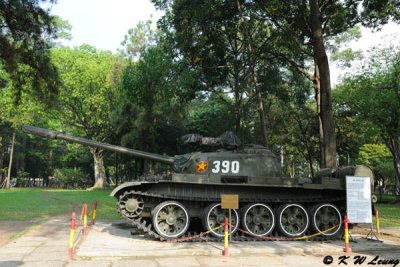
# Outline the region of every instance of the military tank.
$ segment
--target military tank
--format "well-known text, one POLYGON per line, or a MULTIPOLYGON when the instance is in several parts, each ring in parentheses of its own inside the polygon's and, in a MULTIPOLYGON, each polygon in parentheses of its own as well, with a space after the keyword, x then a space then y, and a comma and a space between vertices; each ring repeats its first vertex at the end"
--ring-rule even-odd
POLYGON ((172 175, 157 179, 126 182, 115 188, 110 195, 117 199, 117 208, 120 214, 150 235, 161 240, 178 238, 185 235, 191 225, 202 225, 203 229, 195 229, 199 231, 208 231, 213 236, 218 238, 223 236, 223 228, 218 226, 222 224, 229 211, 221 208, 221 194, 239 195, 239 209, 231 212, 231 228, 229 234, 235 233, 239 227, 255 237, 262 237, 277 235, 293 238, 313 233, 319 233, 326 237, 335 237, 341 234, 343 217, 345 213, 346 203, 345 175, 368 176, 373 183, 373 172, 366 166, 349 166, 341 168, 323 169, 312 178, 289 178, 283 176, 279 159, 269 150, 262 146, 256 145, 239 146, 237 140, 233 138, 233 142, 228 142, 227 148, 209 152, 198 152, 171 157, 103 143, 31 126, 23 126, 25 132, 53 139, 59 139, 129 155, 170 165, 173 170, 172 175))

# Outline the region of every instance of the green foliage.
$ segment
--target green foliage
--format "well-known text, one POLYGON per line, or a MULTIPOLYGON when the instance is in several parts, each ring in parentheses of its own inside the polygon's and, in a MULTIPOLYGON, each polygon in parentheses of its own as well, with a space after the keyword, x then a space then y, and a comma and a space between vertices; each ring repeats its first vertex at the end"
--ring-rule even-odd
POLYGON ((359 152, 359 156, 356 162, 357 163, 366 165, 372 168, 373 168, 378 165, 383 161, 390 160, 391 156, 390 152, 386 146, 382 144, 366 144, 361 147, 359 152))
POLYGON ((393 162, 392 155, 386 145, 380 144, 365 144, 360 148, 359 152, 359 156, 356 160, 356 164, 360 164, 368 166, 372 169, 377 180, 376 182, 381 185, 383 190, 386 191, 386 186, 391 185, 393 186, 395 181, 395 171, 393 166, 393 162))
MULTIPOLYGON (((67 21, 58 16, 54 16, 53 18, 53 22, 56 28, 56 33, 55 33, 57 41, 58 40, 70 40, 73 38, 71 33, 70 32, 72 28, 72 25, 67 21)), ((57 43, 55 44, 60 46, 60 43, 57 43)))
POLYGON ((63 168, 61 169, 55 169, 54 172, 54 176, 56 180, 57 178, 57 183, 61 183, 60 184, 61 187, 74 188, 80 188, 88 186, 90 182, 85 179, 85 175, 81 169, 67 168, 63 168))
MULTIPOLYGON (((95 48, 88 45, 82 45, 81 47, 73 49, 63 47, 52 51, 52 58, 54 62, 59 69, 60 77, 63 82, 58 100, 59 112, 63 124, 75 134, 99 141, 106 141, 111 140, 114 136, 114 126, 111 121, 112 113, 117 103, 118 98, 117 86, 120 80, 121 70, 124 65, 124 60, 118 56, 106 51, 97 51, 95 48)), ((106 180, 103 160, 102 149, 92 148, 90 150, 93 156, 95 166, 94 179, 96 187, 103 187, 106 180)))
POLYGON ((119 113, 114 116, 114 123, 119 126, 117 132, 122 145, 139 149, 172 155, 177 152, 177 138, 183 134, 184 105, 192 96, 192 89, 195 82, 190 71, 184 62, 174 57, 165 50, 166 44, 161 32, 151 30, 150 22, 137 24, 136 28, 130 30, 124 41, 126 53, 132 57, 132 61, 124 69, 120 88, 121 100, 119 108, 119 113))
POLYGON ((114 73, 114 70, 122 60, 108 52, 98 51, 94 48, 86 45, 74 49, 64 48, 54 49, 52 52, 52 58, 59 70, 63 84, 60 90, 59 103, 64 123, 70 126, 74 126, 83 132, 87 137, 99 140, 105 140, 112 135, 112 126, 110 122, 111 109, 115 106, 116 94, 116 88, 114 84, 118 78, 118 73, 114 73))
MULTIPOLYGON (((1 63, 9 74, 15 90, 15 103, 19 103, 19 97, 25 89, 26 85, 30 85, 35 92, 46 92, 46 88, 51 92, 55 93, 59 84, 56 70, 50 61, 49 53, 49 40, 55 37, 56 27, 54 23, 54 18, 50 15, 48 10, 43 9, 38 0, 20 1, 10 1, 2 0, 0 3, 0 19, 2 27, 0 34, 0 55, 1 63)), ((56 1, 48 0, 49 4, 56 1)))
POLYGON ((169 71, 172 65, 171 61, 159 47, 153 47, 146 50, 142 55, 139 61, 135 63, 131 62, 124 71, 122 79, 122 84, 123 106, 125 110, 129 109, 134 114, 130 114, 130 120, 125 122, 129 124, 128 129, 125 129, 125 141, 136 139, 134 144, 130 143, 132 146, 147 150, 155 144, 156 134, 157 127, 165 122, 166 124, 176 122, 176 116, 180 116, 179 110, 177 114, 174 109, 180 105, 177 96, 178 91, 173 91, 172 83, 169 76, 169 71))
POLYGON ((331 59, 334 61, 336 61, 338 66, 342 68, 344 68, 342 67, 348 68, 352 66, 351 64, 356 60, 358 60, 362 59, 363 56, 361 51, 359 50, 354 51, 352 48, 346 48, 333 54, 331 59))
POLYGON ((144 22, 139 22, 135 28, 129 29, 127 35, 124 36, 124 40, 121 44, 125 47, 124 53, 128 56, 135 60, 139 59, 142 54, 150 47, 155 46, 157 37, 156 33, 152 29, 151 24, 151 20, 144 22))
MULTIPOLYGON (((371 122, 381 130, 382 136, 399 135, 400 131, 399 115, 400 109, 400 102, 398 98, 399 86, 399 81, 398 76, 400 72, 398 65, 398 59, 394 58, 390 62, 386 61, 386 65, 383 65, 382 62, 378 63, 379 60, 384 58, 379 57, 379 52, 372 57, 368 67, 366 67, 364 72, 351 78, 346 79, 337 87, 338 97, 343 99, 341 109, 346 110, 352 110, 356 117, 371 122)), ((385 57, 390 53, 384 49, 385 57)))
POLYGON ((228 130, 232 130, 234 127, 233 121, 234 121, 229 110, 225 104, 218 98, 212 96, 205 101, 197 100, 193 100, 189 106, 188 106, 186 122, 185 128, 187 133, 197 133, 206 136, 215 137, 220 135, 224 132, 228 130))
MULTIPOLYGON (((225 2, 153 0, 167 13, 159 22, 160 29, 153 30, 149 21, 140 23, 128 32, 123 41, 124 51, 120 56, 85 45, 73 49, 62 47, 54 48, 49 62, 49 45, 56 45, 53 38, 70 38, 70 24, 58 17, 51 16, 35 1, 0 1, 0 19, 5 23, 0 38, 0 170, 9 158, 7 150, 13 128, 29 124, 57 130, 62 129, 74 135, 169 155, 179 153, 177 139, 185 133, 196 132, 208 136, 216 136, 227 130, 235 130, 244 143, 262 143, 265 128, 268 135, 270 148, 277 153, 284 146, 287 166, 296 166, 296 175, 311 176, 319 158, 317 106, 311 102, 311 89, 318 89, 313 68, 315 56, 312 46, 315 42, 311 17, 310 1, 251 1, 225 2), (50 110, 41 98, 49 99, 49 91, 60 93, 50 110), (262 103, 265 107, 262 113, 258 112, 262 103), (259 115, 264 115, 267 119, 263 123, 259 115)), ((371 160, 374 148, 364 156, 365 144, 382 143, 400 135, 398 116, 400 105, 397 101, 399 76, 398 61, 388 49, 375 52, 374 60, 365 65, 362 73, 346 80, 334 93, 338 151, 341 164, 353 163, 361 146, 360 160, 371 161, 375 172, 384 177, 390 177, 387 157, 371 160)), ((361 55, 356 51, 341 48, 350 41, 360 36, 359 27, 352 27, 360 22, 372 27, 378 27, 390 18, 398 19, 398 7, 391 1, 318 1, 323 21, 323 35, 326 47, 344 67, 361 55), (363 11, 356 7, 360 2, 364 5, 363 11)), ((24 171, 35 177, 48 177, 57 172, 58 176, 73 184, 87 177, 93 167, 86 147, 25 136, 17 132, 16 154, 17 166, 13 172, 24 171)), ((139 166, 131 158, 113 155, 106 160, 107 165, 118 163, 128 180, 139 166)), ((114 167, 107 167, 108 173, 114 174, 114 167)), ((287 167, 287 174, 294 173, 287 167)))
POLYGON ((280 73, 275 61, 268 54, 271 49, 271 31, 270 24, 261 18, 263 14, 257 12, 254 3, 240 2, 220 2, 212 3, 205 1, 177 1, 170 5, 164 1, 153 1, 165 10, 166 14, 160 23, 169 36, 172 49, 177 56, 182 57, 188 62, 198 77, 200 83, 197 89, 203 93, 206 97, 212 94, 221 99, 221 103, 227 106, 228 116, 234 120, 234 131, 239 135, 244 135, 247 129, 242 128, 255 118, 250 115, 258 111, 258 117, 262 122, 258 124, 262 130, 258 132, 264 138, 255 138, 265 143, 267 138, 263 129, 266 127, 264 118, 265 114, 263 96, 268 95, 279 83, 280 73), (279 81, 275 85, 274 81, 279 81))
POLYGON ((386 24, 390 19, 400 22, 400 6, 397 1, 383 0, 369 0, 367 1, 363 1, 363 6, 362 17, 364 18, 363 25, 368 27, 379 28, 382 24, 386 24))
POLYGON ((399 65, 400 59, 398 49, 389 48, 375 49, 374 53, 366 63, 361 73, 350 78, 345 79, 337 88, 336 95, 341 103, 339 110, 346 112, 351 115, 354 120, 361 122, 359 126, 366 125, 373 125, 364 129, 368 132, 375 132, 375 136, 383 141, 389 149, 393 158, 394 168, 396 176, 396 183, 398 184, 400 180, 400 140, 400 96, 400 69, 399 65))

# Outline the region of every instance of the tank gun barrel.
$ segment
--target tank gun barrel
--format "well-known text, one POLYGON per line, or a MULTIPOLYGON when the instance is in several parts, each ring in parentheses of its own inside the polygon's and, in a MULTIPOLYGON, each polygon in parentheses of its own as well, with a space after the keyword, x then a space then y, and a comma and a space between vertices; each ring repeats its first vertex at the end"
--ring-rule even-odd
POLYGON ((24 132, 52 139, 59 139, 74 143, 77 143, 93 147, 97 147, 103 149, 111 151, 130 155, 135 157, 147 159, 172 165, 175 163, 173 157, 165 156, 143 151, 123 147, 95 141, 73 136, 59 132, 32 126, 23 126, 22 129, 24 132))

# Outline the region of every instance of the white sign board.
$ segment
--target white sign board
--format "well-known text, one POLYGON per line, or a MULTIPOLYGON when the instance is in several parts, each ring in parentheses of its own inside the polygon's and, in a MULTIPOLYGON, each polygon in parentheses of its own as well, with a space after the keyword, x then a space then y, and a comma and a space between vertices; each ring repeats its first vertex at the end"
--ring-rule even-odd
POLYGON ((372 217, 371 194, 371 183, 369 177, 346 176, 346 186, 347 208, 347 213, 348 219, 350 223, 372 223, 372 217))

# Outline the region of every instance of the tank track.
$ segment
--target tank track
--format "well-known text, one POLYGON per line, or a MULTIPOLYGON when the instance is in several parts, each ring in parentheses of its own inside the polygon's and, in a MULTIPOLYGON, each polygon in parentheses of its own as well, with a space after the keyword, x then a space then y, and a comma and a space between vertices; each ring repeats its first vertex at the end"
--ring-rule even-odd
MULTIPOLYGON (((154 232, 152 224, 148 222, 143 218, 132 219, 125 217, 132 225, 134 227, 142 231, 144 235, 153 239, 166 242, 222 242, 223 238, 211 236, 207 234, 203 235, 200 233, 189 231, 182 236, 176 239, 167 239, 154 232)), ((232 241, 241 241, 239 242, 248 241, 261 241, 290 240, 290 238, 278 235, 278 231, 274 231, 274 234, 267 235, 265 238, 252 237, 244 234, 238 231, 231 236, 232 241)), ((202 202, 204 200, 189 199, 175 198, 157 194, 132 190, 130 191, 126 191, 125 194, 134 194, 142 196, 147 200, 151 200, 160 199, 156 202, 164 201, 164 199, 173 200, 202 202)), ((309 199, 300 199, 302 200, 295 199, 281 200, 282 203, 312 203, 345 201, 345 199, 341 197, 334 197, 336 198, 316 199, 311 198, 309 199)), ((337 240, 342 238, 340 237, 316 236, 317 237, 312 237, 302 240, 313 241, 318 241, 337 240)), ((274 199, 265 198, 261 200, 259 199, 253 201, 262 202, 274 202, 274 199)), ((117 206, 119 206, 118 201, 117 206)))

